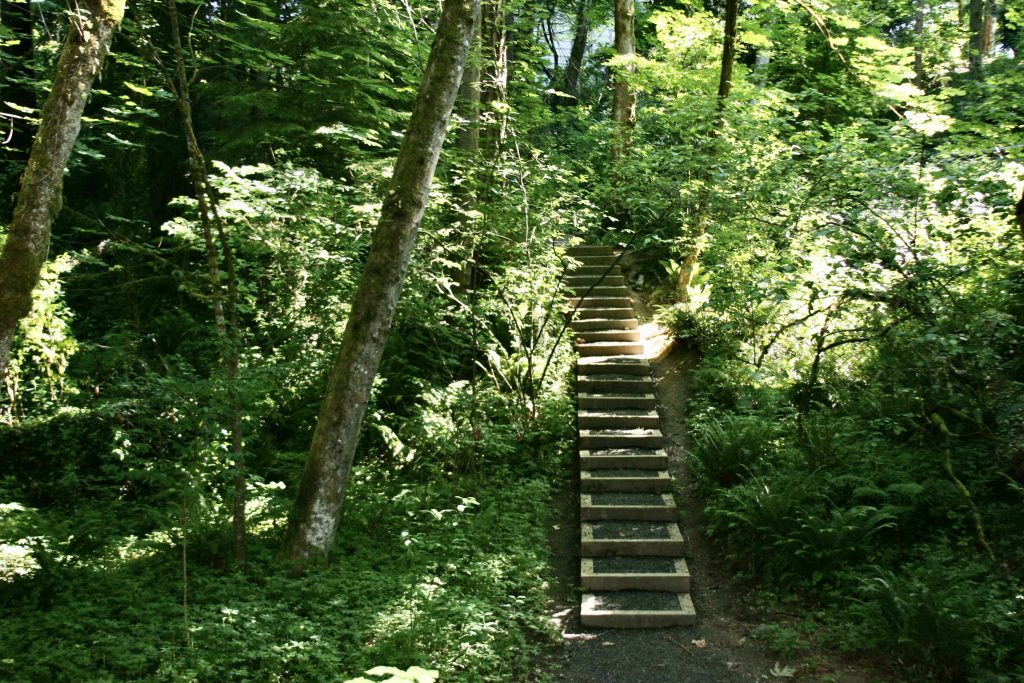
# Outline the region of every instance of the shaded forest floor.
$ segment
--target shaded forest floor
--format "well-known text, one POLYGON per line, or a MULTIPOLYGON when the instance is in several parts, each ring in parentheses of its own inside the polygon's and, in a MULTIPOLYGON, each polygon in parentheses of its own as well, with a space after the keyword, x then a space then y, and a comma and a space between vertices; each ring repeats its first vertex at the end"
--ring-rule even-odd
POLYGON ((787 658, 777 642, 770 643, 760 634, 766 625, 798 623, 802 607, 794 603, 792 611, 780 609, 778 601, 759 596, 755 586, 741 585, 727 568, 702 530, 701 511, 685 461, 687 442, 686 418, 690 378, 700 359, 697 351, 671 342, 652 324, 647 305, 635 294, 633 304, 645 324, 655 380, 671 475, 676 484, 676 497, 680 504, 680 525, 687 543, 687 561, 692 577, 691 593, 698 613, 697 626, 660 629, 586 629, 579 622, 579 484, 573 470, 567 472, 562 489, 556 494, 557 522, 549 535, 557 577, 553 587, 552 618, 560 624, 563 641, 549 662, 544 662, 555 680, 573 683, 677 683, 725 683, 766 680, 831 681, 838 683, 861 683, 897 680, 867 662, 855 661, 826 650, 804 650, 787 658))

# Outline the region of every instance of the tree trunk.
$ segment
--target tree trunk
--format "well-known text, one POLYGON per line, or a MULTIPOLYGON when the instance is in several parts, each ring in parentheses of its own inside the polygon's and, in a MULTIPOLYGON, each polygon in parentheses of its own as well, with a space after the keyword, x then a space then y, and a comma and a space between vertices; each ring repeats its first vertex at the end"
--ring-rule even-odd
POLYGON ((1015 219, 1017 226, 1021 233, 1022 238, 1024 238, 1024 190, 1022 190, 1022 194, 1015 207, 1015 219))
POLYGON ((93 83, 101 68, 114 34, 123 17, 125 0, 81 0, 77 15, 71 22, 58 62, 54 82, 43 108, 40 127, 33 142, 6 242, 0 257, 0 385, 6 380, 12 341, 18 323, 31 309, 33 291, 48 253, 51 226, 61 208, 64 172, 81 125, 81 117, 93 83))
MULTIPOLYGON (((619 126, 620 141, 614 149, 620 154, 629 146, 632 131, 636 123, 636 93, 630 88, 627 76, 621 72, 615 75, 613 89, 613 119, 619 126)), ((635 54, 635 41, 634 24, 635 8, 633 0, 615 0, 614 41, 616 54, 622 56, 630 56, 635 54)))
POLYGON ((983 64, 984 50, 984 20, 987 4, 986 0, 970 0, 968 10, 969 35, 968 44, 968 64, 970 73, 975 76, 980 75, 983 64))
POLYGON ((418 230, 429 196, 429 190, 474 32, 474 19, 480 0, 446 0, 423 79, 396 163, 390 186, 383 201, 380 218, 318 418, 309 455, 285 541, 285 555, 301 563, 326 556, 334 540, 364 414, 390 328, 418 230))
POLYGON ((490 156, 497 156, 505 136, 505 116, 493 105, 505 102, 507 98, 509 58, 508 33, 506 11, 503 0, 487 0, 482 5, 480 25, 483 64, 480 82, 480 104, 483 120, 483 129, 481 133, 481 144, 486 147, 490 156))
POLYGON ((925 0, 914 0, 914 84, 919 88, 923 89, 925 81, 924 66, 924 30, 925 0))
MULTIPOLYGON (((456 147, 472 157, 478 153, 480 144, 481 73, 479 67, 479 54, 480 42, 476 40, 471 55, 467 57, 457 98, 457 107, 460 118, 466 122, 459 130, 456 139, 456 147)), ((478 5, 474 23, 479 26, 480 18, 480 9, 478 5)))
MULTIPOLYGON (((469 218, 465 214, 477 204, 479 187, 477 181, 480 146, 481 95, 480 70, 479 66, 482 56, 481 44, 478 31, 472 43, 472 47, 467 59, 457 97, 456 109, 465 123, 458 131, 455 144, 462 153, 461 166, 462 182, 455 187, 454 193, 462 207, 464 215, 462 221, 464 227, 460 240, 466 255, 464 262, 453 275, 460 289, 469 288, 473 281, 475 270, 473 257, 475 236, 474 226, 465 224, 469 218)), ((481 11, 477 5, 473 25, 480 26, 481 11)))
MULTIPOLYGON (((709 135, 709 142, 713 144, 717 137, 720 124, 724 115, 725 102, 731 91, 737 33, 738 9, 738 0, 727 0, 719 85, 717 94, 715 120, 709 135)), ((694 244, 683 260, 678 280, 678 289, 680 300, 687 304, 690 300, 689 289, 699 264, 703 238, 707 231, 707 227, 711 190, 707 185, 711 177, 705 172, 696 215, 696 238, 694 244)))
POLYGON ((211 298, 216 331, 221 341, 223 362, 229 393, 229 417, 233 466, 233 555, 236 563, 244 564, 247 558, 246 543, 246 515, 245 510, 247 495, 246 466, 242 447, 243 441, 241 410, 237 396, 237 386, 240 362, 239 356, 238 291, 232 246, 217 211, 215 196, 208 177, 204 156, 195 131, 191 105, 190 79, 187 73, 185 53, 182 42, 176 0, 166 0, 175 62, 175 75, 172 89, 175 93, 185 135, 189 172, 197 202, 203 231, 208 273, 211 281, 211 298), (223 254, 226 274, 227 298, 223 297, 217 242, 223 254), (214 229, 218 240, 214 241, 214 229))
POLYGON ((723 106, 731 91, 736 48, 738 9, 738 0, 727 0, 719 85, 717 94, 719 107, 723 106))
POLYGON ((587 13, 590 5, 590 0, 579 0, 575 22, 574 35, 569 57, 566 65, 562 90, 568 97, 561 98, 557 103, 563 105, 572 105, 578 101, 579 93, 579 83, 582 70, 582 65, 586 52, 589 36, 589 18, 587 13))
POLYGON ((986 0, 982 27, 981 50, 983 57, 991 54, 995 41, 996 18, 995 13, 997 8, 995 6, 995 0, 986 0))

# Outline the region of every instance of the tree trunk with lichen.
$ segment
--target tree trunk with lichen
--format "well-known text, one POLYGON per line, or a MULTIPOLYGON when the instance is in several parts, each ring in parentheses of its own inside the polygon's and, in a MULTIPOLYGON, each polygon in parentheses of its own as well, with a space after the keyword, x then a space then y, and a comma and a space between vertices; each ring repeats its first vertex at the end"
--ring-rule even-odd
POLYGON ((480 0, 446 0, 413 111, 382 206, 380 218, 317 421, 313 440, 285 541, 284 556, 301 564, 327 555, 334 538, 347 491, 350 472, 371 389, 390 330, 401 288, 428 198, 430 186, 472 40, 480 0))
POLYGON ((6 381, 13 339, 18 323, 31 311, 32 293, 48 254, 51 226, 61 208, 64 172, 80 130, 82 114, 94 81, 102 66, 115 32, 123 17, 126 0, 81 0, 71 20, 67 36, 59 58, 53 85, 42 110, 41 123, 33 142, 21 183, 9 232, 0 257, 0 385, 6 381))
MULTIPOLYGON (((616 73, 613 84, 613 102, 612 109, 613 119, 617 125, 619 139, 613 149, 617 155, 623 153, 629 147, 632 131, 636 124, 636 108, 637 100, 635 91, 630 87, 627 76, 621 71, 616 73)), ((635 35, 634 28, 635 6, 633 0, 616 0, 614 18, 614 45, 617 56, 629 57, 635 54, 635 35)))

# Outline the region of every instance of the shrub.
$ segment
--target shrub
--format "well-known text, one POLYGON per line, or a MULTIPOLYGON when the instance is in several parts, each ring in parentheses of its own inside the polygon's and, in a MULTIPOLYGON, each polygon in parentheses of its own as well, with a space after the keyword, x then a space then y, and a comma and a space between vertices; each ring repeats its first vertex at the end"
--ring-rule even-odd
POLYGON ((874 566, 872 575, 861 579, 855 598, 846 610, 842 645, 848 649, 872 649, 898 657, 916 673, 933 679, 1006 681, 1019 680, 1024 676, 1024 657, 1019 648, 1024 639, 1024 600, 1012 586, 1006 584, 986 565, 946 546, 924 549, 920 559, 898 571, 874 566))
POLYGON ((779 434, 777 426, 763 417, 755 416, 726 415, 717 421, 699 426, 693 437, 692 463, 696 477, 703 488, 709 490, 715 487, 732 487, 753 472, 776 451, 779 434))
POLYGON ((9 425, 0 424, 0 478, 12 477, 24 494, 23 501, 33 505, 45 505, 60 501, 71 501, 84 494, 92 493, 109 486, 116 477, 116 459, 110 454, 115 434, 110 422, 93 411, 80 409, 63 409, 55 414, 26 420, 9 425))

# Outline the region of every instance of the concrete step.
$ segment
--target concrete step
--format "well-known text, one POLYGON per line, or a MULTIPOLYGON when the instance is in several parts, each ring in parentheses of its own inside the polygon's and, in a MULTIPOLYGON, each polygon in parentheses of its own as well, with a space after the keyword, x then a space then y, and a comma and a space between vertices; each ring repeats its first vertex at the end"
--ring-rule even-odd
POLYGON ((621 276, 622 272, 620 266, 616 265, 582 265, 569 272, 574 276, 592 275, 603 276, 621 276))
POLYGON ((577 377, 577 390, 582 393, 593 394, 653 394, 655 385, 653 379, 646 375, 586 374, 577 377))
POLYGON ((575 310, 574 317, 575 320, 590 319, 631 319, 636 316, 631 305, 627 307, 621 307, 603 308, 597 307, 593 308, 583 307, 575 310))
POLYGON ((637 330, 589 330, 575 332, 577 343, 589 343, 603 341, 616 341, 641 342, 641 333, 637 330))
POLYGON ((578 428, 583 429, 589 429, 593 430, 608 429, 660 428, 660 418, 657 412, 650 410, 618 409, 616 410, 578 410, 578 428))
POLYGON ((635 330, 639 328, 639 321, 635 318, 612 319, 594 318, 589 319, 579 319, 571 321, 570 326, 575 331, 606 330, 635 330))
POLYGON ((579 409, 597 410, 630 409, 653 409, 657 406, 654 394, 601 394, 579 393, 577 401, 579 409))
POLYGON ((614 429, 588 430, 580 429, 579 434, 579 446, 581 450, 632 448, 661 448, 663 444, 663 435, 659 429, 614 429))
POLYGON ((673 522, 613 521, 581 522, 581 557, 638 556, 679 557, 683 555, 684 542, 677 524, 673 522))
POLYGON ((629 297, 629 292, 628 287, 622 286, 607 285, 603 283, 597 284, 578 285, 571 288, 574 295, 578 297, 629 297))
POLYGON ((690 589, 690 574, 684 558, 629 557, 625 558, 581 558, 581 588, 590 591, 614 591, 631 590, 664 591, 679 593, 688 593, 690 589))
POLYGON ((589 296, 584 298, 578 297, 572 297, 567 299, 567 303, 571 310, 578 307, 579 309, 598 308, 632 308, 632 303, 630 297, 603 297, 589 296))
POLYGON ((636 466, 624 468, 580 469, 580 490, 584 493, 621 492, 638 493, 660 493, 672 491, 672 482, 667 470, 659 469, 644 469, 636 466))
POLYGON ((573 275, 571 274, 566 276, 565 281, 566 285, 572 288, 583 286, 588 286, 594 284, 598 284, 602 286, 625 286, 625 276, 617 275, 609 275, 602 277, 601 274, 589 275, 573 275))
POLYGON ((581 376, 586 375, 650 375, 650 364, 647 359, 631 355, 616 355, 612 356, 591 356, 578 359, 577 374, 581 376))
POLYGON ((577 245, 566 248, 566 254, 574 258, 582 256, 590 256, 594 255, 603 256, 612 255, 616 251, 614 247, 606 245, 577 245))
POLYGON ((642 342, 630 341, 597 341, 599 342, 577 343, 577 353, 581 356, 605 355, 620 354, 633 354, 640 355, 644 353, 644 345, 642 342))
POLYGON ((611 520, 662 521, 672 521, 676 519, 677 509, 673 496, 667 493, 623 492, 597 492, 581 494, 580 511, 580 519, 584 521, 611 520))
POLYGON ((608 254, 603 254, 599 255, 595 254, 571 255, 571 258, 585 265, 602 265, 607 266, 615 264, 620 257, 617 253, 612 253, 608 254))
POLYGON ((667 452, 661 449, 647 448, 615 448, 609 449, 580 450, 580 471, 593 471, 607 469, 639 469, 666 470, 668 463, 667 452))
POLYGON ((580 616, 582 625, 590 627, 607 628, 659 628, 684 625, 692 625, 696 623, 696 615, 692 600, 688 593, 653 593, 642 591, 646 596, 665 595, 664 599, 656 600, 652 597, 626 598, 633 592, 627 591, 602 593, 586 593, 582 596, 580 616))

